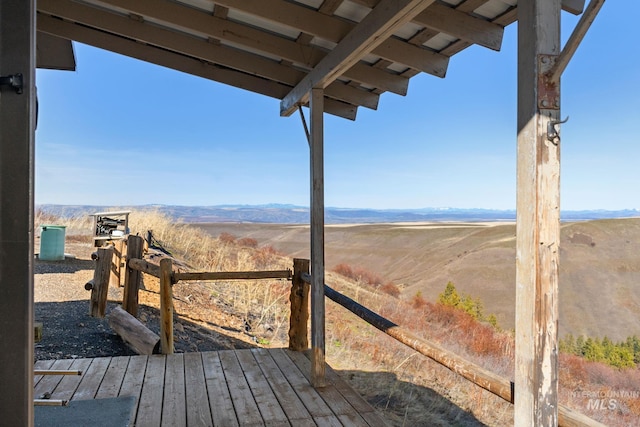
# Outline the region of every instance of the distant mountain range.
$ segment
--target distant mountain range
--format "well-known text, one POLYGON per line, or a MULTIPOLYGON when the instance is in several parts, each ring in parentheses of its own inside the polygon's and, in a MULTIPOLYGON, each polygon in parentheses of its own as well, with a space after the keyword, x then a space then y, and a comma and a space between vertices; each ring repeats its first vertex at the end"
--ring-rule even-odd
MULTIPOLYGON (((121 206, 115 207, 88 205, 63 205, 43 204, 36 207, 41 210, 54 215, 67 217, 104 211, 129 209, 146 210, 157 210, 186 222, 199 223, 221 223, 219 222, 302 224, 309 223, 309 207, 284 204, 196 206, 156 205, 121 206)), ((325 211, 325 221, 329 224, 362 223, 453 221, 477 222, 498 221, 515 221, 516 214, 515 210, 471 209, 448 208, 398 209, 358 209, 327 207, 325 211)), ((561 211, 562 221, 580 221, 584 220, 640 217, 640 210, 636 209, 614 210, 605 210, 561 211)))

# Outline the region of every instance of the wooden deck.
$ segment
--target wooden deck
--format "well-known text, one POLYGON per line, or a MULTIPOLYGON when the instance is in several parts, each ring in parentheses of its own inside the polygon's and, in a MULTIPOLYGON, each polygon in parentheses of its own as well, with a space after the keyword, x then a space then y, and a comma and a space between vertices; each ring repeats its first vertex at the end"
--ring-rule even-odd
POLYGON ((385 422, 371 406, 331 369, 327 367, 328 387, 316 390, 309 383, 310 362, 304 354, 282 349, 256 349, 247 350, 229 350, 214 352, 104 358, 37 361, 35 369, 76 369, 84 371, 82 376, 35 376, 35 397, 51 392, 51 399, 80 400, 133 396, 136 400, 130 425, 141 426, 329 426, 386 426, 385 422))

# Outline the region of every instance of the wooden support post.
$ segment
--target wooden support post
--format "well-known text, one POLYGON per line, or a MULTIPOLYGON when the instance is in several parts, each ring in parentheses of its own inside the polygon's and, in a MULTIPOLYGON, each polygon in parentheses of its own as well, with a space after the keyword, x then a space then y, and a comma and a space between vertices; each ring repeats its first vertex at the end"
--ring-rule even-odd
POLYGON ((0 424, 10 426, 33 426, 33 412, 34 308, 33 296, 34 225, 34 142, 36 102, 35 91, 35 48, 36 40, 35 19, 36 13, 35 0, 1 0, 0 5, 0 76, 16 76, 14 81, 20 90, 7 86, 2 86, 0 100, 0 251, 0 332, 3 350, 0 354, 0 382, 3 392, 0 401, 0 424))
POLYGON ((172 260, 169 258, 165 258, 160 261, 160 308, 161 320, 160 324, 161 330, 161 342, 162 354, 174 354, 173 311, 172 272, 172 260))
POLYGON ((290 296, 291 311, 290 318, 289 341, 289 349, 295 351, 303 351, 308 349, 308 333, 309 303, 309 286, 302 278, 302 274, 309 274, 310 261, 305 259, 293 259, 293 273, 292 286, 290 296))
POLYGON ((311 235, 311 270, 312 274, 311 293, 311 319, 312 363, 311 382, 314 387, 322 387, 326 385, 325 378, 325 313, 324 286, 325 270, 324 247, 324 186, 323 125, 324 100, 322 89, 312 89, 310 101, 311 133, 310 159, 311 177, 311 225, 310 229, 311 235))
POLYGON ((114 250, 113 246, 107 246, 98 248, 97 254, 96 265, 94 272, 94 277, 92 281, 90 304, 90 314, 92 317, 103 318, 105 315, 108 292, 111 270, 113 254, 114 250))
POLYGON ((560 82, 550 80, 546 75, 553 65, 559 52, 560 42, 560 0, 531 0, 518 3, 518 125, 517 150, 517 228, 516 287, 515 413, 515 426, 558 426, 558 375, 557 371, 558 279, 560 233, 559 214, 560 210, 559 195, 560 139, 552 135, 555 129, 553 122, 560 119, 560 82))
POLYGON ((149 329, 136 318, 118 306, 111 310, 108 316, 109 325, 131 348, 139 354, 146 354, 144 355, 157 354, 160 352, 160 337, 149 329))
MULTIPOLYGON (((127 262, 127 265, 124 284, 123 301, 123 308, 136 318, 138 309, 138 292, 140 285, 142 273, 129 267, 127 262)), ((137 236, 129 236, 127 240, 127 261, 133 259, 138 259, 142 258, 142 254, 144 242, 144 238, 137 236)))
POLYGON ((114 251, 113 252, 110 280, 110 285, 116 287, 121 287, 121 275, 123 254, 124 240, 117 240, 113 242, 114 251))

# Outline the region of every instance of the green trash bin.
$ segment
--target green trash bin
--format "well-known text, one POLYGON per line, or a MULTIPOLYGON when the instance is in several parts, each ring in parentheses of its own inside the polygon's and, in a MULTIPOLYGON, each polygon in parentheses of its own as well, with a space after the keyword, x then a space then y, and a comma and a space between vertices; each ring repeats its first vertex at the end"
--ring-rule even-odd
POLYGON ((47 261, 60 261, 65 259, 64 253, 65 241, 65 232, 66 226, 54 225, 41 225, 40 248, 39 259, 47 261))

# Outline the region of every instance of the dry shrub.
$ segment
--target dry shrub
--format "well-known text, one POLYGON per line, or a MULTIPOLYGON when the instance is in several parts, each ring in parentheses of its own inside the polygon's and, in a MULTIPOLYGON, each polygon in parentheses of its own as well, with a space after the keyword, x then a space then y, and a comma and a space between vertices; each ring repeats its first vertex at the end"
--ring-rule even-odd
POLYGON ((395 284, 391 282, 388 282, 380 287, 380 291, 389 295, 397 299, 400 295, 400 290, 395 284))
POLYGON ((254 238, 244 237, 246 238, 242 238, 237 241, 238 245, 245 247, 252 248, 257 248, 258 244, 258 241, 254 238))
POLYGON ((230 233, 224 232, 220 234, 219 238, 220 242, 224 243, 225 244, 232 244, 236 242, 236 237, 230 233))
POLYGON ((360 283, 372 286, 376 288, 380 287, 384 283, 383 279, 379 276, 361 267, 356 267, 354 268, 346 264, 339 264, 334 267, 333 271, 345 277, 353 280, 360 283))
POLYGON ((333 271, 347 278, 349 278, 353 279, 354 277, 353 271, 351 267, 346 264, 342 263, 335 266, 332 271, 333 271))
POLYGON ((410 303, 413 309, 420 309, 425 307, 428 303, 423 297, 421 292, 417 292, 412 298, 410 303))
POLYGON ((266 268, 272 263, 275 258, 279 256, 276 250, 272 246, 268 245, 255 250, 252 256, 252 260, 257 268, 266 268))

